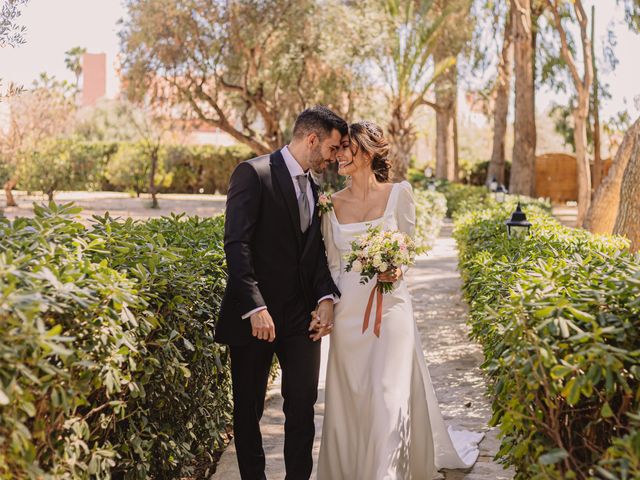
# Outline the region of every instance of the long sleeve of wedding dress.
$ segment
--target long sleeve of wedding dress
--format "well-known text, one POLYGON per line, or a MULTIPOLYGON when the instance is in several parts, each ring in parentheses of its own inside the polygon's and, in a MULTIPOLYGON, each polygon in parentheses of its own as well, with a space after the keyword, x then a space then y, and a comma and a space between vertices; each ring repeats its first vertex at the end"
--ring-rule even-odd
POLYGON ((341 258, 340 253, 334 241, 331 221, 329 212, 322 215, 321 222, 321 229, 325 245, 328 265, 333 280, 336 285, 339 285, 339 280, 341 268, 341 258))
POLYGON ((413 194, 411 185, 407 181, 398 184, 398 196, 396 210, 396 217, 398 228, 398 230, 412 237, 414 237, 415 232, 416 212, 413 194))

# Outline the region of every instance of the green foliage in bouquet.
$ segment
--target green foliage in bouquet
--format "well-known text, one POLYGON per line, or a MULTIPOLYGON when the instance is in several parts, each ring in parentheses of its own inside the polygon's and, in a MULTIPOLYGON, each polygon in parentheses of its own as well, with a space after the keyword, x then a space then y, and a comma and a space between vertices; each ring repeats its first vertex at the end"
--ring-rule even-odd
POLYGON ((639 453, 637 413, 640 405, 640 260, 626 252, 627 241, 618 237, 595 236, 585 231, 571 229, 560 225, 542 209, 534 206, 524 209, 533 224, 531 235, 523 239, 507 239, 504 223, 512 211, 512 204, 465 214, 457 219, 454 235, 457 241, 465 295, 470 307, 471 335, 482 344, 486 360, 483 366, 490 379, 489 390, 494 400, 492 424, 499 425, 503 436, 497 457, 503 464, 516 466, 517 479, 565 479, 601 478, 602 472, 608 471, 606 478, 637 478, 639 453))

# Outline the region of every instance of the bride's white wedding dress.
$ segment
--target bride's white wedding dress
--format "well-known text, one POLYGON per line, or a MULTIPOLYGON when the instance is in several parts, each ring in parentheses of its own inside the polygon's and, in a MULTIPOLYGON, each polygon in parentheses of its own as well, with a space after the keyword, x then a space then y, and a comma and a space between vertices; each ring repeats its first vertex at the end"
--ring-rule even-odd
POLYGON ((478 444, 485 434, 447 428, 442 418, 423 354, 419 334, 414 320, 411 297, 405 281, 399 280, 392 294, 384 294, 382 325, 379 339, 373 332, 375 305, 368 330, 362 334, 363 318, 374 280, 362 286, 359 273, 345 271, 344 255, 351 250, 351 242, 371 225, 403 232, 414 235, 415 209, 410 183, 393 184, 383 217, 368 222, 340 224, 333 211, 323 215, 322 226, 331 273, 343 296, 335 307, 335 323, 331 338, 326 383, 325 413, 317 478, 323 480, 427 480, 435 478, 439 468, 468 468, 474 464, 479 454, 478 444))

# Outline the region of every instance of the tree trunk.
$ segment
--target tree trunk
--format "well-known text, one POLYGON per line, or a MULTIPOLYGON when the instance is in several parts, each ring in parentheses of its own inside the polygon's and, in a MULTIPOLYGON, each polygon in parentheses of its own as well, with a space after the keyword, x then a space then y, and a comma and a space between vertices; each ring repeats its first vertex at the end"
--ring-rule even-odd
POLYGON ((535 156, 536 138, 533 66, 532 28, 530 0, 512 0, 511 5, 512 12, 515 74, 515 114, 514 129, 515 133, 510 183, 510 192, 524 195, 533 196, 535 192, 535 156))
POLYGON ((600 133, 599 108, 599 100, 598 91, 599 87, 597 73, 595 49, 595 5, 592 5, 591 40, 591 48, 593 75, 593 118, 594 122, 593 127, 594 155, 592 187, 594 194, 600 185, 602 174, 602 163, 601 156, 600 133))
POLYGON ((631 242, 630 251, 635 252, 640 251, 640 135, 636 134, 633 143, 632 152, 624 173, 620 191, 620 200, 618 213, 613 232, 615 234, 626 236, 631 242))
POLYGON ((391 119, 387 129, 391 145, 390 157, 392 166, 392 178, 394 182, 402 181, 406 179, 413 147, 415 143, 415 133, 409 120, 402 109, 401 103, 393 109, 391 119))
POLYGON ((634 146, 640 143, 640 118, 638 118, 625 134, 622 142, 616 154, 608 174, 597 189, 584 223, 584 227, 593 233, 604 234, 609 234, 613 233, 620 202, 620 193, 623 176, 634 150, 634 146))
POLYGON ((18 206, 12 193, 12 191, 15 187, 17 183, 17 178, 13 178, 4 183, 4 187, 7 207, 13 207, 18 206))
POLYGON ((509 9, 505 23, 505 27, 503 44, 496 82, 494 116, 494 126, 492 154, 485 183, 488 187, 494 177, 499 184, 505 184, 505 146, 510 94, 511 70, 512 40, 512 16, 511 9, 509 9))
POLYGON ((558 32, 561 44, 560 48, 561 56, 565 63, 572 78, 578 99, 578 103, 573 111, 574 127, 574 140, 576 151, 578 190, 578 208, 577 225, 583 227, 591 199, 591 175, 587 153, 587 136, 586 129, 588 120, 590 95, 593 76, 592 50, 591 41, 587 31, 588 21, 581 0, 572 0, 575 16, 580 28, 580 34, 583 60, 583 75, 580 74, 570 44, 566 30, 562 23, 560 8, 557 3, 547 0, 547 4, 553 16, 555 27, 558 32))
POLYGON ((574 119, 574 138, 576 150, 577 173, 578 179, 578 205, 577 226, 583 226, 591 199, 591 177, 589 161, 587 154, 587 135, 586 130, 588 114, 589 90, 578 91, 578 105, 574 111, 573 115, 574 119))
POLYGON ((458 128, 457 105, 457 94, 454 106, 453 121, 453 128, 454 132, 453 139, 454 154, 453 158, 454 162, 454 172, 453 176, 455 182, 460 180, 459 169, 459 155, 458 132, 458 128))
POLYGON ((152 203, 151 208, 157 209, 159 206, 157 198, 157 194, 155 182, 155 176, 157 168, 158 158, 158 148, 154 147, 151 152, 150 159, 151 157, 151 164, 149 182, 149 188, 152 198, 152 203))
MULTIPOLYGON (((454 65, 437 77, 435 82, 436 116, 436 178, 456 181, 455 148, 455 121, 457 94, 457 67, 454 65)), ((445 60, 448 56, 446 36, 440 41, 441 45, 434 51, 434 62, 437 64, 445 60)))

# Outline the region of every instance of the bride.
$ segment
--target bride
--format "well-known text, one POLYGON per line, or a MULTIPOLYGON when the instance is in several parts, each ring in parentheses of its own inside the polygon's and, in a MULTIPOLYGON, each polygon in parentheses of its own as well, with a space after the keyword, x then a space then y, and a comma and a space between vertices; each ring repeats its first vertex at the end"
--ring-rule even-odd
POLYGON ((327 370, 325 414, 317 478, 323 480, 429 480, 437 477, 439 468, 470 468, 479 455, 478 445, 484 434, 445 428, 423 354, 419 334, 413 317, 412 300, 403 276, 405 268, 379 275, 377 280, 396 283, 393 292, 384 296, 381 328, 379 338, 369 327, 363 334, 363 320, 369 296, 376 279, 362 286, 359 273, 345 271, 344 257, 351 249, 351 242, 366 232, 369 225, 380 226, 386 230, 399 230, 410 235, 414 234, 415 210, 411 186, 408 182, 389 183, 388 143, 377 125, 364 121, 350 125, 350 135, 343 137, 338 155, 339 174, 351 177, 350 186, 332 196, 333 209, 323 215, 322 226, 331 273, 343 296, 335 306, 334 324, 322 329, 319 335, 331 332, 331 343, 327 370))

